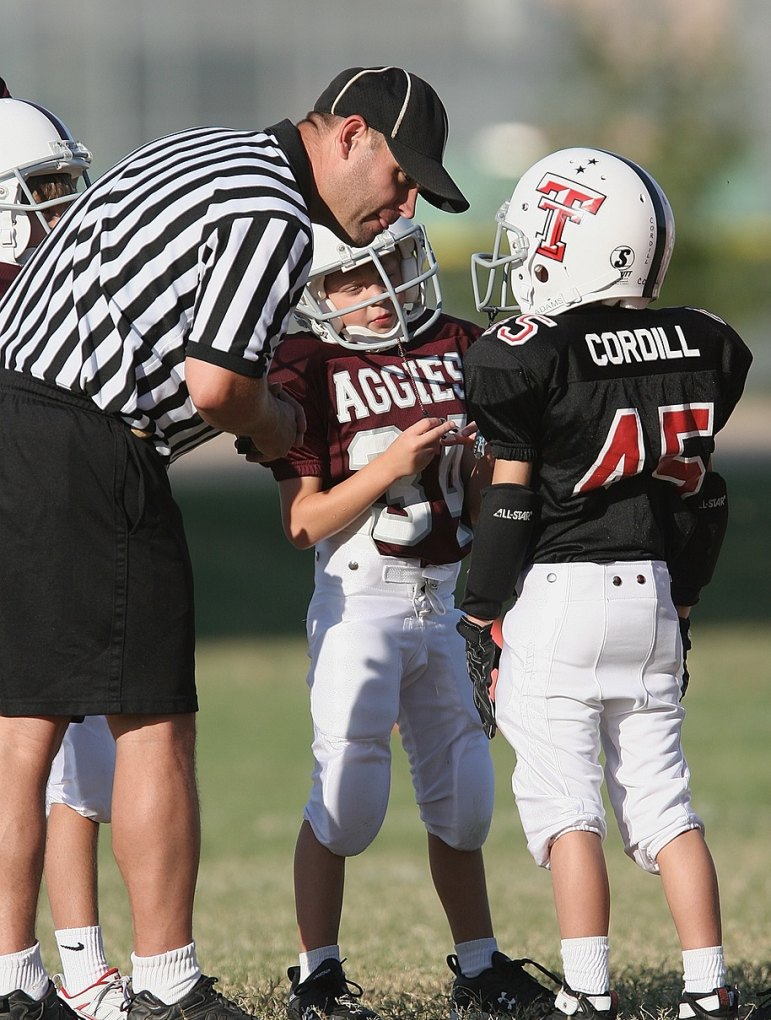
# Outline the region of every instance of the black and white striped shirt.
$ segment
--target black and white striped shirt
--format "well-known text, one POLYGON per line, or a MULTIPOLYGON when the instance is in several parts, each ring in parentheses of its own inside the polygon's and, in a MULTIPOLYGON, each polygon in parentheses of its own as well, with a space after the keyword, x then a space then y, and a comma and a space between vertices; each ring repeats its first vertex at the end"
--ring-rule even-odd
POLYGON ((105 413, 120 417, 128 426, 151 432, 158 452, 171 460, 216 434, 197 414, 185 385, 185 354, 250 377, 263 377, 307 278, 312 252, 312 236, 308 208, 312 185, 311 171, 297 129, 287 120, 261 133, 215 128, 192 129, 145 144, 104 174, 69 207, 56 229, 46 238, 0 306, 0 365, 88 397, 105 413))

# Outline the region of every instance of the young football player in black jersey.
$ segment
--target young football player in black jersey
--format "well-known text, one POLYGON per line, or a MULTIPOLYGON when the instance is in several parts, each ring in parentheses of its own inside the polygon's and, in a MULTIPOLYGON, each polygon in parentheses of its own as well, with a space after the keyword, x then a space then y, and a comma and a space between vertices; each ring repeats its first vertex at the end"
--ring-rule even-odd
POLYGON ((618 1009, 607 966, 610 892, 602 844, 606 829, 601 790, 603 775, 626 851, 645 870, 660 876, 682 948, 684 979, 679 1018, 738 1017, 739 992, 726 984, 717 878, 701 820, 692 810, 688 768, 681 746, 688 614, 712 574, 727 521, 726 485, 710 464, 716 440, 742 393, 752 356, 738 335, 718 317, 697 308, 653 308, 674 246, 674 221, 667 198, 648 172, 621 156, 594 149, 572 148, 545 157, 525 173, 498 215, 494 254, 471 257, 478 309, 515 311, 511 317, 492 325, 464 357, 468 410, 496 459, 492 484, 483 494, 459 628, 466 639, 469 670, 490 736, 498 726, 517 754, 513 786, 530 851, 538 864, 551 870, 565 976, 552 1014, 613 1019, 618 1009), (489 690, 495 657, 491 626, 513 595, 516 599, 504 618, 500 670, 492 704, 489 690))

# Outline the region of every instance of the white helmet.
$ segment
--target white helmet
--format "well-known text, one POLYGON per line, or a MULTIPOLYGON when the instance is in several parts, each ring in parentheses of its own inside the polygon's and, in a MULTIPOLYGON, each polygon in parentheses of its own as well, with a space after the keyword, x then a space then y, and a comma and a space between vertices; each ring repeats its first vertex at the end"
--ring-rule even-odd
POLYGON ((499 209, 493 253, 472 254, 472 281, 477 310, 491 312, 520 310, 526 313, 554 315, 572 307, 600 301, 631 307, 644 307, 658 296, 674 248, 674 219, 670 204, 656 181, 642 167, 619 155, 593 148, 570 148, 555 152, 537 162, 522 175, 509 201, 499 209), (488 273, 484 291, 477 274, 488 273), (500 279, 500 301, 492 301, 500 279))
POLYGON ((47 233, 50 228, 42 211, 72 201, 77 197, 76 182, 81 176, 88 184, 87 169, 91 161, 91 153, 82 143, 75 141, 66 126, 47 110, 29 101, 7 98, 0 100, 0 262, 17 263, 29 246, 31 230, 30 215, 36 215, 47 233), (73 179, 73 194, 36 204, 32 194, 35 176, 66 173, 73 179))
POLYGON ((442 302, 437 263, 423 225, 401 217, 396 223, 380 234, 366 247, 356 248, 348 245, 323 226, 314 225, 314 252, 310 275, 294 314, 300 328, 311 329, 326 342, 336 343, 350 349, 375 351, 385 349, 418 336, 433 324, 441 312, 442 302), (370 262, 374 264, 383 282, 383 292, 345 309, 346 313, 378 303, 387 295, 395 310, 397 323, 387 334, 377 333, 364 327, 342 326, 339 312, 328 300, 325 289, 325 275, 340 271, 345 272, 370 262), (395 251, 400 255, 401 283, 394 285, 382 263, 382 257, 395 251), (427 286, 431 288, 431 298, 427 301, 427 286))

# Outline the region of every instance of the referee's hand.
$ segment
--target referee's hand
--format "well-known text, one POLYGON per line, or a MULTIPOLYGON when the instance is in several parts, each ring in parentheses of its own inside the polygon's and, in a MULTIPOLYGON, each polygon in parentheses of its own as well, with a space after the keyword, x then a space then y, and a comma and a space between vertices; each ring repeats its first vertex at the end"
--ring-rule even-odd
POLYGON ((236 447, 239 452, 244 452, 247 462, 261 463, 283 457, 291 448, 302 445, 306 428, 306 416, 301 404, 278 384, 269 384, 269 393, 266 399, 266 418, 264 427, 250 437, 239 437, 236 447), (247 441, 251 439, 251 445, 247 446, 247 441))

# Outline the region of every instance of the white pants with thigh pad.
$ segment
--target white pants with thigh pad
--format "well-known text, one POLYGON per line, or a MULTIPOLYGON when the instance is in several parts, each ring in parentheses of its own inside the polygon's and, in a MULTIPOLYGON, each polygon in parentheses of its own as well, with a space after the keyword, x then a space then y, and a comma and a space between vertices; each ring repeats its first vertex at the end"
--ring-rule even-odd
POLYGON ((53 803, 66 805, 84 817, 100 823, 110 821, 116 748, 114 739, 105 716, 86 716, 82 722, 69 724, 59 750, 52 763, 46 794, 47 811, 53 803))
POLYGON ((521 594, 503 622, 504 644, 496 693, 497 724, 518 755, 512 783, 529 850, 538 864, 547 868, 552 841, 569 830, 589 830, 605 837, 606 827, 601 791, 603 776, 627 853, 645 870, 657 872, 656 858, 662 847, 687 829, 704 827, 691 808, 690 776, 680 743, 684 711, 679 701, 682 670, 682 650, 676 613, 670 597, 670 579, 664 562, 641 562, 540 564, 532 566, 521 579, 521 594))
POLYGON ((429 831, 456 849, 477 850, 486 838, 493 813, 494 778, 489 749, 473 701, 465 660, 465 644, 455 630, 454 590, 459 566, 421 567, 418 561, 381 556, 367 534, 354 534, 325 541, 316 548, 315 590, 308 611, 310 669, 308 676, 314 732, 313 751, 315 761, 312 789, 304 812, 318 840, 335 854, 350 856, 360 853, 375 839, 384 819, 390 790, 391 734, 396 724, 409 761, 412 780, 423 823, 429 831))

